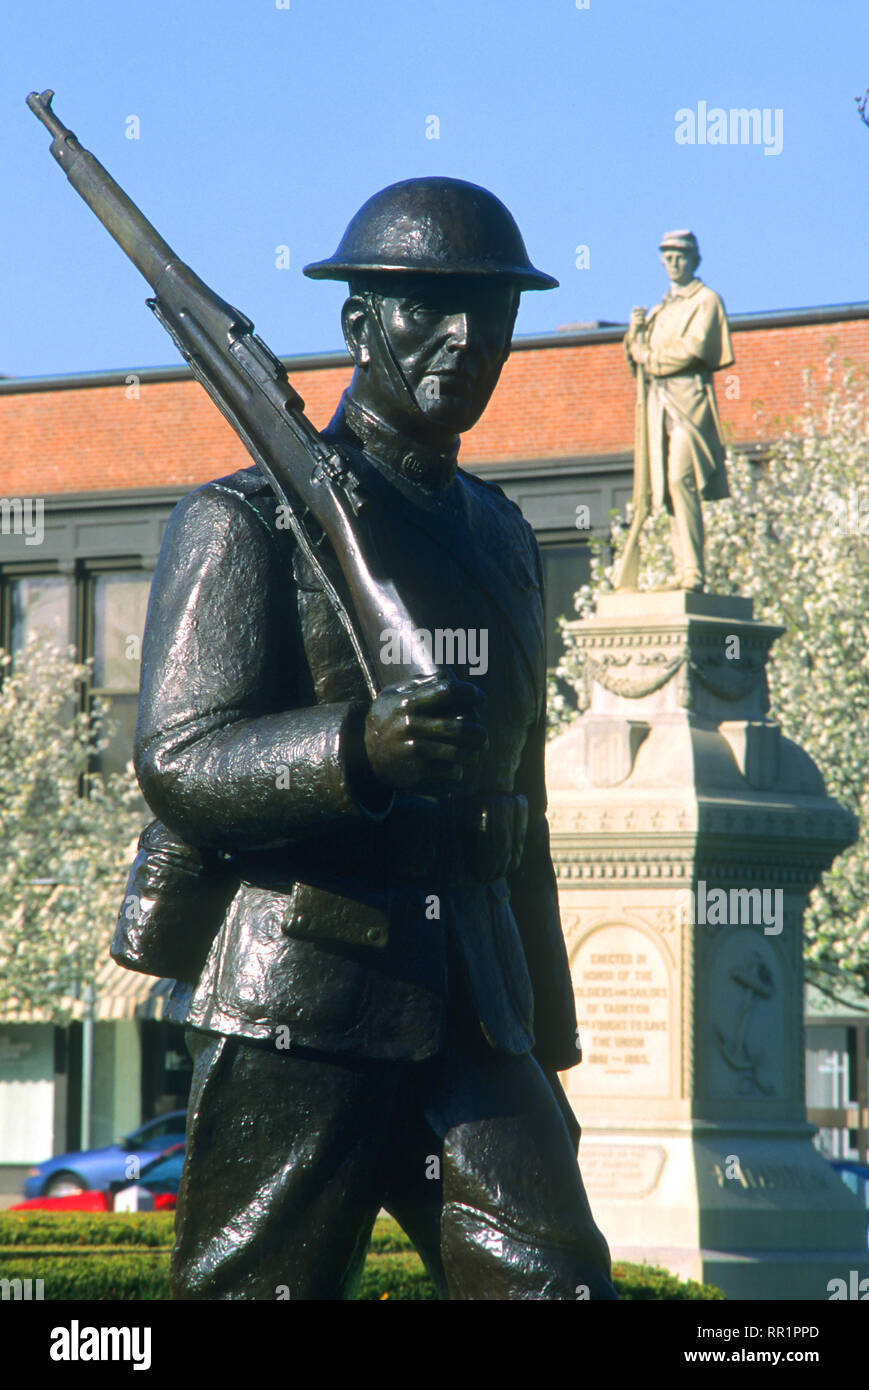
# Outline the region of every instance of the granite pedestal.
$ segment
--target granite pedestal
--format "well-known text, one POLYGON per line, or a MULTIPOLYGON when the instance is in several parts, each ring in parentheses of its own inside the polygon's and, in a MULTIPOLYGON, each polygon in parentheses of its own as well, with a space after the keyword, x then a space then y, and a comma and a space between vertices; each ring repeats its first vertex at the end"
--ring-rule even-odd
POLYGON ((547 767, 553 854, 577 1003, 584 1062, 562 1076, 583 1126, 581 1164, 594 1213, 617 1258, 645 1260, 718 1285, 732 1298, 827 1299, 829 1280, 869 1275, 866 1241, 867 1213, 813 1145, 804 1102, 802 919, 807 895, 834 857, 856 838, 856 820, 825 793, 822 776, 808 755, 783 735, 768 710, 766 663, 781 628, 753 620, 750 599, 675 592, 612 594, 599 599, 596 617, 571 624, 585 664, 580 717, 548 746, 547 767))

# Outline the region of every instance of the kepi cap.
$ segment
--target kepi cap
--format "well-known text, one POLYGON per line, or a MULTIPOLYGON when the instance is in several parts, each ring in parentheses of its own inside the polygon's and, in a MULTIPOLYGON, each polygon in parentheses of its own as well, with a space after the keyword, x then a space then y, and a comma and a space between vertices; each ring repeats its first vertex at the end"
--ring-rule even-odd
POLYGON ((695 234, 690 229, 680 229, 668 232, 663 235, 659 244, 659 250, 672 249, 687 251, 699 256, 699 246, 695 234))

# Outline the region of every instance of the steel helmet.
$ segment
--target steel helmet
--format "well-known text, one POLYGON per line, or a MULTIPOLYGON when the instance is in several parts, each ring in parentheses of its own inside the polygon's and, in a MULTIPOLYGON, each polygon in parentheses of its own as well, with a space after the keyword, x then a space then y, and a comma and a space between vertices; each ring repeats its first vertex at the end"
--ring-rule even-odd
POLYGON ((463 180, 437 176, 409 179, 389 186, 372 196, 352 218, 333 257, 304 266, 304 274, 315 279, 348 280, 360 275, 389 273, 476 277, 509 282, 526 291, 556 288, 559 282, 531 265, 519 228, 507 207, 488 190, 463 180))

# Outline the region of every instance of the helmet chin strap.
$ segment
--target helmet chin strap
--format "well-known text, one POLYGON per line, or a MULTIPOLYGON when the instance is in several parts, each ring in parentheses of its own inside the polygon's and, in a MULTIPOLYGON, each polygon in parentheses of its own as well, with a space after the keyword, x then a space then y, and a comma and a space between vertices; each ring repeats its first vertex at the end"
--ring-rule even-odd
POLYGON ((370 311, 370 322, 374 330, 374 335, 380 347, 382 360, 387 376, 393 387, 411 406, 417 417, 428 423, 425 413, 420 406, 389 341, 382 319, 377 295, 373 291, 365 290, 362 297, 370 311))
MULTIPOLYGON (((377 295, 372 290, 366 290, 360 295, 370 312, 370 323, 373 329, 375 338, 380 346, 382 362, 388 377, 393 387, 410 405, 414 414, 427 425, 430 423, 421 408, 389 341, 383 322, 377 295)), ((500 365, 502 367, 510 352, 511 344, 509 334, 500 365)))

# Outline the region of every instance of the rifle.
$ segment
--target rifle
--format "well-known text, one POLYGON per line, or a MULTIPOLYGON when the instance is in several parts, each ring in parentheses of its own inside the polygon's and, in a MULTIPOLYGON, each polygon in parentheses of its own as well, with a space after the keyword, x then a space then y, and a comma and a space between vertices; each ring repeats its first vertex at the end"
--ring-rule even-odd
POLYGON ((285 509, 292 532, 327 594, 350 639, 372 697, 387 684, 414 679, 437 679, 441 674, 423 643, 415 637, 416 624, 379 560, 371 508, 344 454, 319 434, 304 413, 304 401, 289 383, 284 366, 254 331, 254 323, 214 293, 174 252, 99 162, 52 111, 53 90, 28 95, 26 103, 53 136, 50 151, 73 186, 151 286, 155 296, 146 301, 222 414, 230 423, 285 509), (305 522, 308 513, 331 543, 349 588, 358 628, 320 560, 305 522), (385 665, 380 656, 383 630, 398 632, 402 660, 385 665))
POLYGON ((640 534, 651 511, 647 400, 647 382, 643 364, 636 364, 637 396, 635 411, 634 470, 631 524, 614 581, 614 589, 636 589, 638 581, 640 556, 639 547, 640 534))

